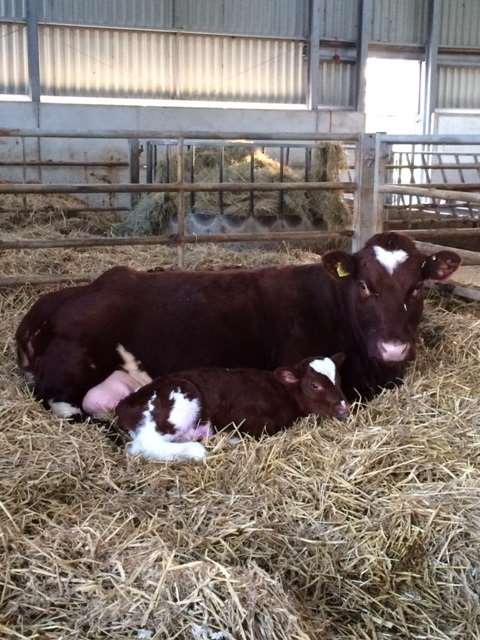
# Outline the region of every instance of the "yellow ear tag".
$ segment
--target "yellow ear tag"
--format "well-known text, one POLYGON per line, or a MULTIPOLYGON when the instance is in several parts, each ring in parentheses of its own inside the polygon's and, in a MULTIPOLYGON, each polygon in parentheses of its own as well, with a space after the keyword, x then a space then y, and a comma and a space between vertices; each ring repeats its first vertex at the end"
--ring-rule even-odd
POLYGON ((350 275, 344 268, 341 262, 338 262, 336 265, 336 270, 338 277, 342 278, 350 275))

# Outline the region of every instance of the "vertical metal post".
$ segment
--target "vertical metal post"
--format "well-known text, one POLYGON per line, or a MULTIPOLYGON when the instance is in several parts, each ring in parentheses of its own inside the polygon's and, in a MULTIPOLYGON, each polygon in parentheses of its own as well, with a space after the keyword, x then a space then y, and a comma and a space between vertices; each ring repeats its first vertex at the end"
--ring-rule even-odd
MULTIPOLYGON (((177 205, 177 262, 179 269, 184 269, 184 247, 185 225, 185 193, 183 189, 178 190, 177 205)), ((182 137, 178 139, 176 152, 177 160, 177 183, 184 184, 184 138, 182 137)))
POLYGON ((359 14, 357 40, 356 86, 355 105, 356 111, 365 112, 366 78, 366 67, 368 55, 368 48, 370 37, 370 28, 372 12, 372 7, 371 0, 360 0, 359 5, 359 14))
POLYGON ((440 11, 441 9, 439 0, 429 0, 428 7, 428 33, 426 51, 425 96, 423 114, 423 133, 430 133, 432 126, 432 116, 436 107, 438 80, 438 49, 439 45, 441 20, 440 11))
MULTIPOLYGON (((285 152, 283 145, 280 148, 280 156, 279 177, 279 181, 282 182, 284 181, 284 150, 285 152)), ((279 190, 279 214, 281 218, 283 216, 284 206, 284 194, 283 190, 279 190)))
POLYGON ((307 108, 314 111, 319 105, 320 91, 320 80, 319 76, 320 72, 320 37, 321 15, 321 0, 310 0, 309 15, 309 23, 310 27, 309 32, 308 61, 308 85, 307 108))
POLYGON ((26 9, 27 31, 28 72, 29 76, 30 95, 32 102, 39 103, 41 90, 40 85, 39 52, 38 29, 38 8, 40 3, 35 0, 27 0, 26 9))
MULTIPOLYGON (((195 165, 196 147, 193 143, 190 147, 191 151, 190 160, 190 182, 193 184, 195 180, 195 165)), ((195 193, 193 190, 190 194, 190 204, 191 212, 194 213, 195 207, 195 193)))
MULTIPOLYGON (((255 153, 253 147, 250 153, 250 182, 254 183, 255 177, 255 153)), ((250 214, 253 218, 255 212, 254 205, 254 192, 252 189, 250 192, 250 214)))
POLYGON ((146 182, 150 185, 153 181, 153 145, 151 141, 147 141, 146 146, 146 158, 147 162, 146 175, 146 182))
MULTIPOLYGON (((26 5, 27 49, 28 70, 29 78, 29 92, 32 104, 36 128, 40 128, 40 102, 41 88, 40 79, 39 56, 38 23, 38 17, 39 3, 35 0, 27 0, 26 5)), ((38 162, 41 162, 41 142, 39 136, 36 139, 36 152, 38 162)), ((41 184, 42 181, 42 168, 40 164, 38 166, 38 179, 41 184)))
POLYGON ((381 134, 363 134, 357 147, 357 180, 358 188, 355 194, 354 206, 352 251, 357 251, 362 248, 368 239, 373 235, 381 231, 383 227, 383 207, 384 201, 383 194, 378 192, 379 185, 384 182, 385 174, 385 165, 388 153, 386 144, 381 141, 381 134))
MULTIPOLYGON (((140 182, 140 152, 141 154, 140 144, 138 139, 129 139, 129 182, 137 184, 140 182)), ((135 193, 131 193, 131 207, 135 206, 139 200, 141 194, 135 193)))
MULTIPOLYGON (((225 147, 226 146, 222 145, 221 150, 221 154, 219 172, 219 182, 223 184, 224 178, 224 173, 225 151, 225 147)), ((224 195, 221 190, 219 193, 219 200, 220 214, 223 215, 224 213, 224 195)))

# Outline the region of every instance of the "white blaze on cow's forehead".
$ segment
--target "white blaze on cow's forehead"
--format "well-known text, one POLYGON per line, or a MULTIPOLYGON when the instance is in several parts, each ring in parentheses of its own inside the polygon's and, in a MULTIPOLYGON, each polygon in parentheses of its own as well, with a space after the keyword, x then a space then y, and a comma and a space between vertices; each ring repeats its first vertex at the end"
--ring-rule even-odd
POLYGON ((408 253, 403 250, 386 250, 382 247, 375 245, 373 248, 376 258, 391 276, 392 276, 396 268, 408 259, 408 253))
POLYGON ((194 460, 199 461, 204 459, 206 455, 205 447, 200 442, 193 442, 179 443, 171 441, 171 434, 162 434, 158 429, 153 415, 154 403, 157 394, 153 393, 142 416, 142 418, 136 428, 129 433, 133 438, 128 448, 128 452, 132 455, 140 454, 148 459, 165 462, 177 460, 194 460))
POLYGON ((173 401, 173 405, 169 415, 168 420, 177 430, 183 430, 194 427, 198 420, 200 413, 200 404, 198 398, 190 399, 182 392, 180 388, 178 388, 169 394, 169 399, 173 401))
POLYGON ((312 360, 308 365, 316 372, 326 376, 335 385, 336 370, 336 366, 334 362, 329 358, 324 358, 322 359, 318 359, 312 360))

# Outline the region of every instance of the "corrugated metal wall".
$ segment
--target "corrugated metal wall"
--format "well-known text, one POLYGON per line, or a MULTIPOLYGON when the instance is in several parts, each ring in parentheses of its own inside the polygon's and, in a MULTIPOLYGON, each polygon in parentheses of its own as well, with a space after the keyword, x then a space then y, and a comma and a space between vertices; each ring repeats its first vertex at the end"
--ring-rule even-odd
POLYGON ((39 33, 42 93, 49 95, 72 95, 146 98, 207 99, 302 103, 306 98, 306 73, 302 42, 178 34, 40 25, 39 33))
MULTIPOLYGON (((41 23, 39 30, 42 93, 50 95, 144 98, 208 99, 288 103, 305 103, 307 91, 305 45, 301 38, 308 40, 309 0, 38 0, 41 23), (204 33, 234 34, 238 37, 200 35, 204 33), (154 32, 155 29, 177 30, 179 34, 154 32), (196 35, 182 34, 182 30, 201 33, 196 35), (137 31, 121 30, 113 27, 133 28, 137 31)), ((423 45, 426 39, 428 0, 372 0, 371 41, 379 43, 423 45)), ((22 20, 26 12, 26 0, 0 0, 0 89, 1 93, 25 93, 27 89, 27 63, 24 26, 1 20, 22 20)), ((441 46, 480 47, 480 0, 439 0, 441 15, 441 46)), ((452 66, 450 59, 448 65, 439 66, 438 108, 480 108, 479 70, 475 67, 452 66)), ((353 107, 356 76, 354 63, 323 61, 320 66, 321 105, 353 107)), ((355 42, 357 37, 359 0, 321 0, 320 38, 355 42)))
POLYGON ((320 100, 320 104, 324 105, 342 107, 352 107, 354 102, 355 74, 355 65, 347 63, 338 63, 327 61, 320 63, 320 81, 319 86, 320 100))
POLYGON ((438 89, 437 104, 438 108, 451 109, 463 108, 480 109, 480 67, 465 67, 441 65, 439 69, 438 89))
POLYGON ((441 0, 441 14, 442 16, 441 25, 440 46, 446 46, 469 47, 480 47, 480 0, 441 0))
POLYGON ((1 48, 0 59, 0 93, 7 94, 24 94, 28 93, 29 88, 27 58, 26 37, 26 27, 18 24, 7 23, 3 24, 0 23, 0 44, 1 48))
POLYGON ((320 26, 322 38, 343 40, 350 41, 356 41, 358 28, 358 0, 320 0, 321 8, 321 22, 320 26))
POLYGON ((15 19, 21 19, 25 17, 26 13, 26 0, 0 0, 0 18, 15 19))
POLYGON ((41 19, 50 22, 115 26, 161 28, 222 33, 231 33, 285 37, 304 37, 308 23, 308 0, 134 0, 82 0, 42 0, 41 19))
POLYGON ((373 14, 371 30, 371 40, 375 42, 403 44, 416 44, 423 45, 426 39, 428 0, 375 0, 373 4, 373 14))

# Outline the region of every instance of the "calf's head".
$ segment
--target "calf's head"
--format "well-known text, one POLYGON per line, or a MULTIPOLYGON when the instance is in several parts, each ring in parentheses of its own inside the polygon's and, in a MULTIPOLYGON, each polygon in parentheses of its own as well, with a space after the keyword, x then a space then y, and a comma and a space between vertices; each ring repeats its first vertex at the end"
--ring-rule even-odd
POLYGON ((274 373, 277 378, 287 389, 295 399, 303 415, 314 414, 326 417, 335 417, 339 419, 345 419, 349 411, 349 407, 341 389, 341 382, 338 370, 345 358, 344 353, 338 353, 328 358, 306 358, 293 367, 278 367, 274 373))
POLYGON ((425 280, 445 280, 459 267, 460 259, 455 252, 444 250, 429 256, 422 254, 408 237, 391 232, 374 235, 360 251, 352 255, 339 251, 329 251, 321 257, 325 268, 344 288, 349 314, 348 321, 351 325, 357 341, 365 347, 369 357, 386 364, 398 364, 413 358, 415 354, 415 336, 423 312, 424 284, 425 280))

